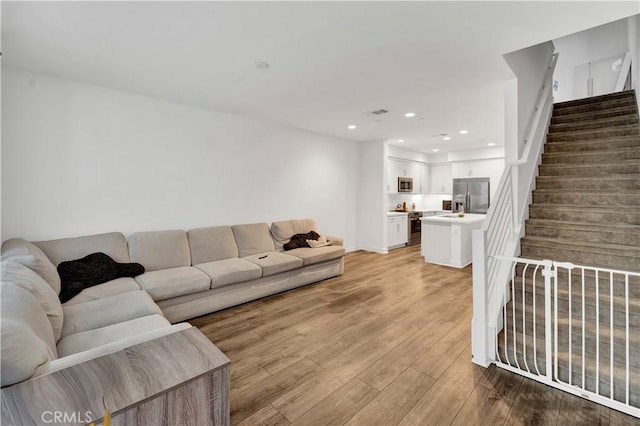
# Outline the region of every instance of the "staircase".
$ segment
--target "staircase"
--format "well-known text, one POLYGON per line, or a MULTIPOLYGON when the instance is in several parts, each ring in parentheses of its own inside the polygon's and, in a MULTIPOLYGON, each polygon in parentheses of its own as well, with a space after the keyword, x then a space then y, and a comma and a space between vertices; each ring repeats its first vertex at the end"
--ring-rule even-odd
MULTIPOLYGON (((640 273, 640 134, 637 107, 634 90, 555 104, 527 222, 525 236, 521 240, 521 257, 531 259, 550 259, 556 261, 640 273)), ((550 317, 553 329, 557 326, 558 346, 557 353, 557 378, 563 382, 627 404, 627 362, 629 370, 628 405, 640 408, 640 276, 628 276, 628 288, 623 274, 587 271, 559 269, 557 281, 557 302, 552 301, 552 310, 558 310, 557 323, 550 317), (627 322, 629 341, 627 349, 627 322)), ((498 337, 498 356, 521 369, 544 375, 545 367, 545 347, 544 280, 539 269, 518 264, 508 292, 508 302, 502 315, 505 327, 498 337)))

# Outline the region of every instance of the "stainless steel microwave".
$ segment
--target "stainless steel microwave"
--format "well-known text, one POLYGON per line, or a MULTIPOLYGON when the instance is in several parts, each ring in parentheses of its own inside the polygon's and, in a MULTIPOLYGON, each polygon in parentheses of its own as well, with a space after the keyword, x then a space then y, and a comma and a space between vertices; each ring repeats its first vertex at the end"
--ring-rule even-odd
POLYGON ((398 177, 398 192, 413 192, 413 178, 409 177, 398 177))

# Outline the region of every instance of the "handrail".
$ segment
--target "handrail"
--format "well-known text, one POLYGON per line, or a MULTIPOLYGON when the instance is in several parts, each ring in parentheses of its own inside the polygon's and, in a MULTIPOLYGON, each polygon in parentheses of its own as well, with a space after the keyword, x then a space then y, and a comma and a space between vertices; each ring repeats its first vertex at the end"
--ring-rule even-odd
POLYGON ((473 297, 472 346, 473 362, 487 367, 495 358, 495 349, 492 342, 499 327, 498 315, 504 295, 505 284, 508 280, 510 272, 495 256, 516 256, 519 248, 519 242, 526 217, 528 201, 535 182, 535 178, 552 112, 553 103, 552 92, 552 78, 559 54, 554 53, 551 57, 537 96, 536 105, 528 121, 527 136, 524 150, 521 157, 506 166, 482 228, 473 232, 473 297))

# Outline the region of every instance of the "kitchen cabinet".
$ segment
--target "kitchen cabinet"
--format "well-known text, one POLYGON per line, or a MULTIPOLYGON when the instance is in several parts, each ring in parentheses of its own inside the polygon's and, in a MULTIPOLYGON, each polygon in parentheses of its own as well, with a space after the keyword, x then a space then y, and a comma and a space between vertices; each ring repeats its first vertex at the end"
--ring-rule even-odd
POLYGON ((439 164, 435 165, 430 165, 430 183, 431 193, 448 194, 452 194, 452 168, 450 164, 439 164))
POLYGON ((387 245, 389 249, 401 247, 408 243, 408 214, 403 214, 401 215, 389 215, 387 221, 387 234, 388 238, 387 245))
POLYGON ((418 192, 425 194, 431 192, 430 181, 430 168, 428 164, 420 163, 420 187, 418 192))
MULTIPOLYGON (((406 161, 389 158, 388 160, 387 175, 387 191, 390 193, 398 193, 398 177, 409 177, 413 179, 413 193, 427 192, 426 186, 421 190, 422 181, 421 177, 422 169, 422 163, 410 161, 406 161)), ((428 165, 427 167, 427 174, 428 172, 428 165)))

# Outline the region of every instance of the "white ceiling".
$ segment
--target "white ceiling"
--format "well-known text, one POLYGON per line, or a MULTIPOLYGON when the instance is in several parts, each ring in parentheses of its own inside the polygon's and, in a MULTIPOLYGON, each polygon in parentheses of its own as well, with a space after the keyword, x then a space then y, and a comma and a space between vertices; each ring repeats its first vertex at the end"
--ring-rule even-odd
POLYGON ((436 147, 442 152, 483 147, 492 142, 503 145, 503 81, 513 78, 501 55, 638 13, 638 1, 608 2, 241 2, 2 2, 2 36, 3 64, 60 77, 261 119, 351 140, 405 139, 404 147, 430 153, 436 147), (377 122, 365 112, 382 108, 391 111, 377 122), (261 60, 270 63, 270 70, 260 70, 254 65, 261 60), (452 141, 443 142, 440 133, 452 133, 452 141), (411 120, 403 116, 408 110, 417 113, 411 120), (347 130, 347 124, 357 124, 357 130, 347 130), (469 130, 468 135, 458 135, 460 129, 469 130))

